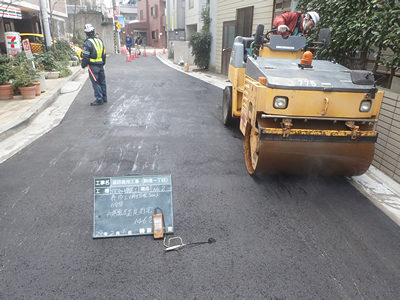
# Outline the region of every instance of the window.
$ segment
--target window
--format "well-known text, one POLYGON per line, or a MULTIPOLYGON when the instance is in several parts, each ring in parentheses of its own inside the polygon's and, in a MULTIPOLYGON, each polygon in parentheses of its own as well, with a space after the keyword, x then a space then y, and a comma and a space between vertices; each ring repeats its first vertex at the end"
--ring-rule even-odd
POLYGON ((253 16, 253 6, 249 7, 247 7, 239 9, 237 9, 236 14, 236 21, 235 36, 251 37, 252 36, 253 16))
POLYGON ((156 17, 157 17, 157 9, 158 11, 157 6, 156 4, 155 6, 151 7, 151 16, 156 17))
POLYGON ((190 9, 194 8, 194 0, 189 0, 189 9, 190 9))
POLYGON ((274 13, 273 18, 277 17, 276 16, 281 14, 286 11, 292 11, 292 1, 290 0, 275 0, 274 13))
POLYGON ((140 10, 140 20, 144 20, 144 14, 143 10, 140 10))
POLYGON ((152 31, 151 34, 153 40, 157 40, 158 38, 158 30, 154 30, 156 31, 152 31))
POLYGON ((291 8, 291 2, 293 1, 289 0, 276 0, 275 3, 275 9, 278 10, 290 10, 291 8))

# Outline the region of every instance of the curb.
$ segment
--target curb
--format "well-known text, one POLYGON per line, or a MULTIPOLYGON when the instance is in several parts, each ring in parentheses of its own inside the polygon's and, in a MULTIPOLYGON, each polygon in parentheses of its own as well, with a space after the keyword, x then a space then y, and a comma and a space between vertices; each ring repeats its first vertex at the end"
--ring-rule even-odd
POLYGON ((62 86, 69 81, 73 81, 80 73, 82 69, 79 68, 71 75, 59 83, 56 87, 51 90, 41 99, 25 113, 21 117, 16 120, 10 122, 0 128, 0 142, 15 134, 24 129, 29 125, 34 118, 42 112, 56 100, 60 94, 62 86))
POLYGON ((226 88, 224 87, 231 85, 231 84, 228 80, 228 76, 219 76, 212 73, 214 72, 203 71, 199 71, 197 72, 193 71, 193 67, 191 65, 189 72, 185 72, 183 68, 183 67, 173 63, 168 59, 162 56, 165 55, 158 52, 156 57, 163 63, 168 66, 186 74, 213 85, 223 90, 226 88))

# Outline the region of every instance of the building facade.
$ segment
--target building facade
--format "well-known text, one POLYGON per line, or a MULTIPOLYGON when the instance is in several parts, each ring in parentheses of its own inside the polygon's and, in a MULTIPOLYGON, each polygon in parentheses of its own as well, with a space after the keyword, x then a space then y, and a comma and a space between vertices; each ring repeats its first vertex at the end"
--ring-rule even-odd
POLYGON ((6 47, 5 32, 34 33, 43 33, 41 23, 40 2, 45 3, 51 26, 52 36, 54 38, 65 38, 65 21, 68 16, 67 12, 66 1, 64 0, 47 0, 43 1, 35 0, 26 0, 22 1, 8 0, 0 0, 0 49, 1 53, 6 53, 6 47))
POLYGON ((120 14, 124 17, 124 20, 126 24, 129 24, 129 22, 132 22, 138 19, 137 12, 137 0, 130 0, 126 3, 124 3, 124 2, 119 5, 120 10, 120 14))
MULTIPOLYGON (((154 48, 166 48, 167 46, 166 14, 166 0, 137 0, 137 6, 138 22, 133 23, 125 25, 125 34, 129 34, 136 37, 139 33, 143 41, 143 45, 154 48)), ((121 37, 125 40, 125 35, 121 37)))
MULTIPOLYGON (((246 36, 251 37, 255 31, 258 24, 263 24, 267 30, 271 28, 274 16, 285 11, 294 11, 296 6, 296 2, 289 0, 209 0, 211 23, 210 27, 212 38, 209 69, 218 73, 227 74, 228 70, 229 60, 235 36, 246 36)), ((202 29, 201 11, 208 0, 185 0, 181 2, 178 0, 170 0, 176 8, 180 3, 184 8, 184 33, 174 32, 168 33, 169 49, 173 49, 172 44, 177 44, 174 40, 180 40, 187 41, 191 35, 202 29), (178 39, 174 38, 174 34, 179 35, 178 39)), ((174 27, 176 17, 172 9, 167 9, 168 23, 168 27, 174 27)))
POLYGON ((267 0, 245 0, 239 1, 219 0, 217 6, 217 14, 216 35, 214 47, 215 47, 215 71, 226 75, 228 71, 229 61, 234 39, 237 36, 251 37, 255 31, 258 24, 263 24, 266 30, 267 29, 271 28, 273 19, 275 3, 279 1, 267 0))

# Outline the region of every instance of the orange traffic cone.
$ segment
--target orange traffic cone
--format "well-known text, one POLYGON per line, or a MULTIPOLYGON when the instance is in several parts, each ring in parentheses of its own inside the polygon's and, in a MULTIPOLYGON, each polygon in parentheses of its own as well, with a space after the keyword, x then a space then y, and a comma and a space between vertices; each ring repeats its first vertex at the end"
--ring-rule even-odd
POLYGON ((132 51, 130 55, 131 60, 134 60, 135 58, 134 54, 132 54, 132 51))
POLYGON ((153 56, 156 56, 156 49, 154 47, 153 56))
POLYGON ((131 62, 131 57, 129 53, 130 52, 126 52, 127 54, 126 58, 126 62, 131 62))
POLYGON ((146 49, 144 45, 144 48, 143 57, 147 57, 146 49))
POLYGON ((135 50, 135 57, 138 58, 139 58, 139 55, 136 49, 135 50))
POLYGON ((166 54, 166 51, 164 47, 163 48, 163 54, 166 54))

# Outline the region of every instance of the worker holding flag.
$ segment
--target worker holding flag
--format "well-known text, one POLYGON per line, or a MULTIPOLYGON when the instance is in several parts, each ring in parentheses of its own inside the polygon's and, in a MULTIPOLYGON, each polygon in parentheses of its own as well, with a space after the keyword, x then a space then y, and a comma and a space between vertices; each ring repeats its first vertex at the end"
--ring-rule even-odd
POLYGON ((104 66, 106 62, 106 54, 104 46, 103 41, 95 36, 95 31, 94 27, 90 24, 85 24, 85 31, 87 38, 84 43, 84 49, 82 52, 82 58, 81 67, 84 68, 88 66, 90 80, 91 80, 94 91, 95 101, 91 103, 91 106, 95 106, 100 105, 107 102, 107 97, 106 82, 105 77, 104 66))

